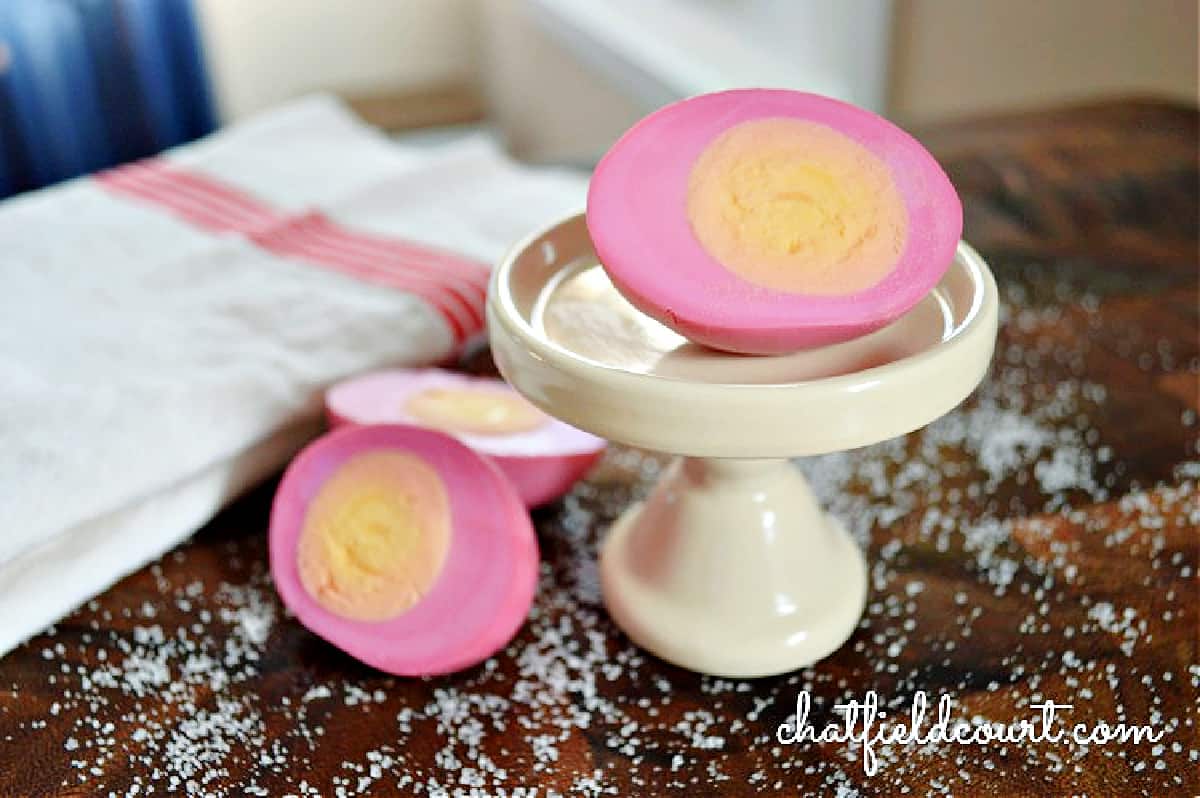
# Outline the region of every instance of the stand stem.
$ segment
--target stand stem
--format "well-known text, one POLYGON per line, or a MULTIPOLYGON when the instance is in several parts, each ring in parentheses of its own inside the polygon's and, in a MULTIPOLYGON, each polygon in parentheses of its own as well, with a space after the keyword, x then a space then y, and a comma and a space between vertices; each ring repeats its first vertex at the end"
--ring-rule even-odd
POLYGON ((686 458, 674 461, 644 504, 630 509, 612 529, 602 551, 601 570, 608 609, 621 627, 638 643, 671 662, 702 672, 734 676, 757 676, 787 671, 810 663, 837 648, 854 629, 865 599, 865 566, 860 552, 841 526, 824 515, 802 474, 787 460, 737 460, 686 458))

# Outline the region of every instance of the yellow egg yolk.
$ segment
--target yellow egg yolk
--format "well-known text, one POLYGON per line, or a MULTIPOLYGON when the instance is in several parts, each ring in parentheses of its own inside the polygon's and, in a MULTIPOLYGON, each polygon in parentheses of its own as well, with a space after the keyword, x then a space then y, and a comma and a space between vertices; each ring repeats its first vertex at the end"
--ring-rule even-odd
POLYGON ((348 459, 327 479, 310 502, 298 544, 297 561, 301 584, 318 603, 337 615, 361 621, 377 621, 394 617, 413 607, 434 586, 448 554, 451 532, 450 509, 445 487, 437 472, 421 458, 402 451, 363 452, 348 459))
POLYGON ((693 166, 689 179, 687 209, 693 232, 706 251, 725 268, 750 283, 783 292, 824 295, 848 295, 874 286, 891 270, 903 250, 908 228, 907 211, 886 164, 860 144, 827 126, 795 119, 773 118, 745 122, 728 129, 707 147, 693 166))
POLYGON ((443 388, 429 388, 414 394, 406 401, 405 410, 409 415, 428 426, 445 431, 486 435, 504 435, 530 431, 545 424, 548 419, 542 412, 519 396, 499 391, 443 388))

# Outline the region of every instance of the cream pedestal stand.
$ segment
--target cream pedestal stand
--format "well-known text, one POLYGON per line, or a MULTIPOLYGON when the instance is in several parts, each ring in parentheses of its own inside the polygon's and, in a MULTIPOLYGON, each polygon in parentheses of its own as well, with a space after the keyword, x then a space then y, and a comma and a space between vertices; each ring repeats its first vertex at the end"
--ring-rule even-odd
POLYGON ((975 389, 990 361, 997 329, 997 290, 985 263, 964 243, 942 283, 914 309, 886 329, 841 345, 782 356, 750 357, 714 352, 691 343, 635 310, 619 295, 598 266, 582 215, 568 219, 520 243, 494 273, 487 305, 491 345, 499 370, 518 391, 551 415, 613 441, 679 455, 644 503, 628 510, 608 533, 601 554, 602 587, 610 614, 635 642, 666 660, 703 673, 743 678, 779 673, 810 664, 835 650, 855 629, 866 597, 866 568, 860 549, 837 521, 822 513, 804 477, 786 458, 833 452, 870 444, 914 430, 944 415, 975 389))

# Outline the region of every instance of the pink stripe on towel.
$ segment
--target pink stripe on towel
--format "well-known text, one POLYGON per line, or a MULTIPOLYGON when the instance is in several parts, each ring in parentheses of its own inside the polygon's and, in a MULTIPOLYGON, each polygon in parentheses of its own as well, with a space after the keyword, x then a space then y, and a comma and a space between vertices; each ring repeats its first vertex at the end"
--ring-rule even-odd
POLYGON ((489 271, 484 264, 444 251, 380 234, 352 230, 315 211, 297 214, 282 213, 242 190, 155 157, 95 174, 96 182, 114 193, 159 207, 177 217, 205 231, 237 234, 269 252, 329 268, 352 277, 416 295, 436 310, 443 318, 460 345, 484 328, 484 304, 489 271))

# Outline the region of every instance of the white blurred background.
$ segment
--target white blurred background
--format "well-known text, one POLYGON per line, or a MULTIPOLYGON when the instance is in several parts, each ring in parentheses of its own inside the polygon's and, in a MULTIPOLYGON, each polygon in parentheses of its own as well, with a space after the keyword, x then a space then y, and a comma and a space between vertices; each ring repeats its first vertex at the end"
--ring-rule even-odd
POLYGON ((883 112, 904 124, 915 125, 967 116, 1105 97, 1151 96, 1196 103, 1197 0, 604 0, 318 0, 198 0, 209 65, 223 119, 233 119, 309 90, 333 90, 361 100, 385 126, 404 127, 467 121, 484 115, 517 155, 533 161, 589 162, 633 121, 664 102, 700 92, 741 85, 787 86, 830 94, 883 112))

